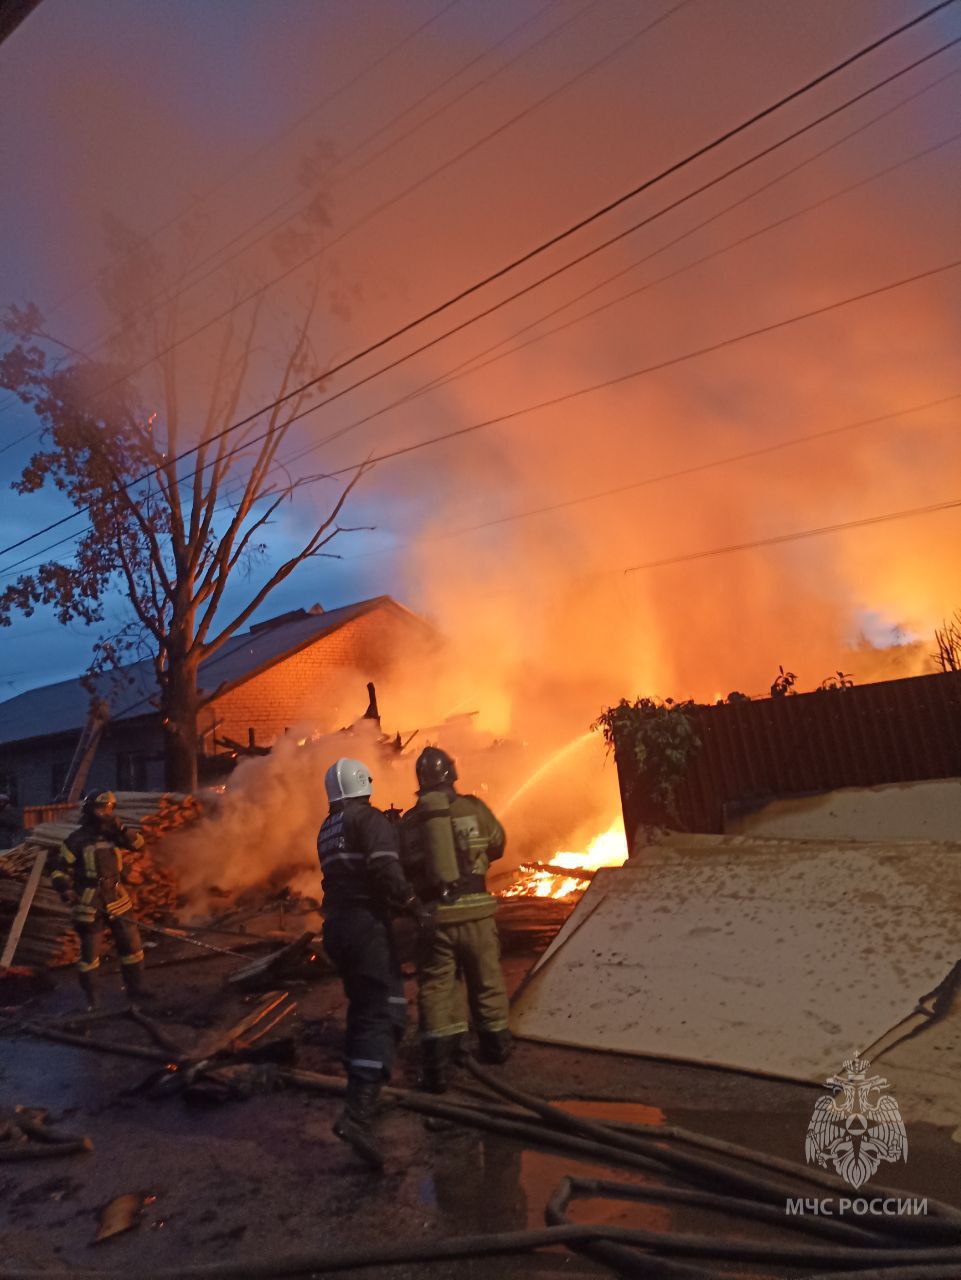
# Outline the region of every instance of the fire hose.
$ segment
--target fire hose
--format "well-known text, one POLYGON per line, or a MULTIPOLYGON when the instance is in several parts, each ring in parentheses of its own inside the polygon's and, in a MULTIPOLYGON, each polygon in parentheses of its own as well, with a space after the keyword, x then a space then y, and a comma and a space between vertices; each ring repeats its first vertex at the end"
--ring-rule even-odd
MULTIPOLYGON (((337 1250, 275 1259, 201 1264, 141 1273, 143 1280, 261 1280, 407 1263, 509 1255, 557 1245, 582 1253, 621 1275, 656 1280, 709 1280, 718 1273, 696 1263, 733 1262, 818 1268, 811 1280, 961 1280, 961 1210, 928 1197, 929 1219, 879 1219, 858 1226, 816 1217, 784 1217, 783 1197, 796 1191, 798 1179, 828 1191, 843 1186, 835 1177, 675 1127, 602 1124, 575 1116, 504 1083, 469 1061, 468 1070, 487 1088, 513 1104, 510 1108, 475 1099, 451 1100, 401 1090, 385 1089, 385 1097, 403 1108, 587 1159, 682 1179, 695 1189, 564 1177, 546 1206, 546 1228, 449 1239, 380 1244, 359 1250, 337 1250), (583 1197, 685 1204, 819 1235, 827 1244, 774 1244, 570 1222, 565 1215, 572 1199, 583 1197), (736 1169, 702 1153, 738 1160, 744 1167, 736 1169)), ((3 1280, 120 1280, 127 1273, 85 1270, 0 1270, 3 1280)), ((282 1083, 327 1094, 343 1094, 344 1081, 304 1071, 279 1072, 282 1083)), ((887 1188, 875 1188, 876 1195, 898 1195, 887 1188)))
POLYGON ((244 953, 205 942, 187 935, 183 932, 148 923, 140 920, 138 926, 142 931, 162 936, 212 952, 246 960, 250 959, 244 953))

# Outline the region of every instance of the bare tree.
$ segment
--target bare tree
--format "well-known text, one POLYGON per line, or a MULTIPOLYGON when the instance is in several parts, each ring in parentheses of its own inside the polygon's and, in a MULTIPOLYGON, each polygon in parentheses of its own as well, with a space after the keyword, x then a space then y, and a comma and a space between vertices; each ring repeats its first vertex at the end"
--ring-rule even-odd
POLYGON ((961 671, 961 610, 956 610, 952 617, 944 620, 941 629, 936 629, 934 634, 938 649, 937 654, 932 655, 940 668, 942 672, 955 671, 961 671))
MULTIPOLYGON (((255 571, 266 555, 266 535, 280 507, 292 499, 306 479, 293 479, 278 456, 294 420, 320 388, 296 389, 321 374, 310 340, 320 290, 317 282, 279 349, 271 355, 262 294, 228 314, 203 351, 177 345, 182 332, 178 283, 163 260, 144 243, 115 229, 111 270, 105 273, 104 295, 120 324, 108 358, 95 362, 56 341, 35 306, 9 308, 3 326, 14 341, 0 359, 0 383, 33 409, 42 424, 41 444, 12 486, 21 495, 53 485, 83 514, 86 524, 73 550, 27 569, 0 590, 0 625, 10 625, 15 610, 29 616, 40 605, 52 606, 59 621, 105 622, 105 604, 120 592, 130 602, 130 619, 95 642, 91 674, 122 666, 145 642, 155 670, 164 740, 166 786, 187 791, 197 783, 197 713, 218 691, 198 689, 198 670, 302 563, 331 553, 346 502, 364 469, 358 469, 314 520, 294 551, 256 583, 255 571), (239 430, 223 433, 248 409, 250 398, 260 404, 283 401, 239 430), (250 583, 243 606, 224 613, 226 588, 245 579, 250 583), (151 373, 135 383, 123 373, 152 359, 151 373), (177 465, 176 455, 194 446, 197 454, 177 465)), ((239 297, 250 282, 235 280, 231 286, 239 297)))

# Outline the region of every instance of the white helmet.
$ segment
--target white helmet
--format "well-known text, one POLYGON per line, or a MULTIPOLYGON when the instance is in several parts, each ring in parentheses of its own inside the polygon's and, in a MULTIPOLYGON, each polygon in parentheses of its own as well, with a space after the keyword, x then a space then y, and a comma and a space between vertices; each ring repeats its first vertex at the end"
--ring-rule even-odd
POLYGON ((325 777, 325 787, 328 799, 331 803, 354 797, 370 796, 372 788, 372 777, 366 765, 356 759, 340 758, 328 768, 325 777))

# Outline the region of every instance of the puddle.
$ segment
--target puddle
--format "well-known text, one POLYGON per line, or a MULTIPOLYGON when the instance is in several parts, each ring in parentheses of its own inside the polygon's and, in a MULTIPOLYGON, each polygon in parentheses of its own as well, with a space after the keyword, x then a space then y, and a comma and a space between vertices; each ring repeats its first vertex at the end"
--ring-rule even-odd
MULTIPOLYGON (((569 1174, 639 1185, 651 1180, 647 1175, 614 1166, 577 1160, 568 1155, 520 1147, 496 1136, 460 1131, 439 1154, 432 1178, 421 1184, 419 1198, 424 1208, 434 1213, 441 1230, 492 1232, 543 1226, 545 1206, 562 1178, 569 1174)), ((557 1103, 572 1114, 602 1121, 661 1126, 671 1124, 801 1163, 808 1116, 804 1107, 773 1113, 669 1109, 669 1113, 638 1103, 571 1099, 557 1103)), ((636 1227, 659 1233, 708 1235, 731 1241, 745 1240, 792 1243, 802 1238, 796 1233, 694 1207, 596 1198, 573 1200, 568 1213, 577 1222, 636 1227)), ((879 1183, 901 1185, 906 1192, 956 1199, 956 1181, 934 1150, 920 1151, 921 1142, 912 1149, 912 1166, 886 1170, 879 1183)), ((731 1262, 725 1266, 714 1264, 713 1274, 732 1280, 785 1280, 805 1274, 804 1269, 777 1268, 773 1273, 731 1262)), ((798 1183, 798 1195, 803 1195, 809 1184, 798 1183)))
MULTIPOLYGON (((573 1221, 639 1228, 663 1234, 693 1234, 722 1236, 729 1241, 771 1238, 770 1230, 745 1222, 734 1221, 722 1214, 683 1206, 593 1198, 579 1199, 571 1202, 569 1214, 573 1221)), ((526 1149, 522 1154, 520 1176, 528 1208, 527 1226, 542 1226, 544 1207, 563 1176, 570 1173, 587 1178, 594 1177, 637 1185, 659 1180, 611 1165, 572 1161, 568 1156, 526 1149)), ((637 1103, 568 1099, 556 1103, 571 1114, 600 1121, 662 1126, 675 1123, 703 1131, 703 1125, 690 1124, 673 1114, 669 1117, 659 1108, 637 1103)), ((717 1267, 717 1274, 734 1280, 769 1280, 774 1274, 740 1268, 735 1263, 725 1267, 717 1267)), ((777 1235, 786 1241, 797 1238, 792 1232, 786 1231, 777 1235)), ((787 1276, 795 1273, 780 1269, 777 1275, 787 1276)))

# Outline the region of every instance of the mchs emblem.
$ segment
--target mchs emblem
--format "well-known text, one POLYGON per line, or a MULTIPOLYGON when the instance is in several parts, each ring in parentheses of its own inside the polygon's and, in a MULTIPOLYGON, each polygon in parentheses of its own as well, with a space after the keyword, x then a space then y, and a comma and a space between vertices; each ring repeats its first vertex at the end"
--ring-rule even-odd
POLYGON ((844 1074, 830 1077, 825 1083, 833 1090, 833 1095, 823 1095, 817 1100, 807 1132, 805 1147, 806 1161, 827 1169, 829 1162, 844 1180, 857 1190, 876 1173, 881 1161, 894 1162, 907 1158, 908 1143, 904 1125, 896 1099, 885 1091, 890 1087, 883 1077, 867 1074, 870 1063, 856 1055, 844 1062, 844 1074))

